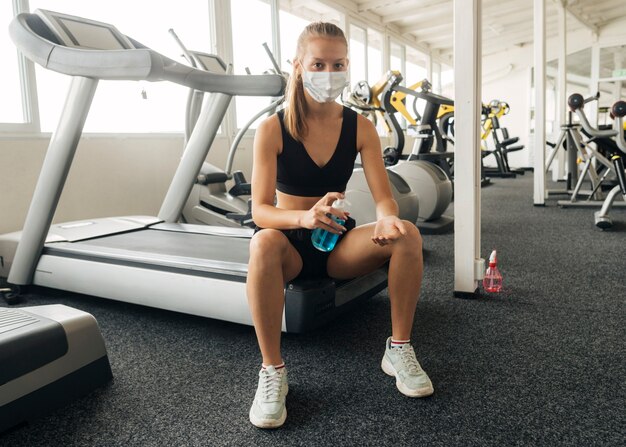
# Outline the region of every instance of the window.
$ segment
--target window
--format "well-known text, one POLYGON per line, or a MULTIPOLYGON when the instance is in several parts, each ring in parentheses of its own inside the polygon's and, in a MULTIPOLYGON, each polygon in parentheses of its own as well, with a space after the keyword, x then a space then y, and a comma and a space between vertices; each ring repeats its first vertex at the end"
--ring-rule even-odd
MULTIPOLYGON (((262 45, 264 42, 272 49, 271 11, 269 2, 260 0, 232 0, 231 5, 234 70, 234 74, 246 74, 247 67, 251 74, 260 74, 273 67, 262 45)), ((271 103, 270 97, 235 97, 237 129, 243 127, 250 118, 271 103)), ((250 127, 256 128, 258 121, 250 127)))
POLYGON ((404 77, 405 73, 404 60, 403 54, 404 50, 403 46, 393 42, 391 42, 390 51, 390 69, 399 71, 404 77))
POLYGON ((406 47, 406 85, 409 86, 414 84, 424 79, 427 75, 425 59, 425 55, 412 48, 406 47))
MULTIPOLYGON (((403 78, 400 84, 404 86, 407 85, 404 54, 404 46, 391 42, 390 51, 390 69, 395 71, 399 71, 403 78)), ((406 130, 407 122, 403 115, 397 114, 396 116, 400 125, 404 129, 406 130)))
POLYGON ((281 50, 281 56, 282 60, 279 62, 283 70, 291 74, 292 68, 289 62, 293 61, 296 54, 296 47, 298 38, 304 29, 310 22, 287 11, 281 10, 279 13, 281 50))
POLYGON ((370 86, 375 84, 382 78, 383 74, 382 52, 383 44, 383 38, 381 34, 368 28, 368 59, 367 57, 368 65, 368 75, 367 79, 370 85, 370 86))
MULTIPOLYGON (((168 29, 173 28, 189 49, 211 52, 207 2, 187 2, 182 9, 180 5, 159 3, 148 0, 110 0, 106 3, 77 0, 30 0, 31 12, 38 8, 52 10, 114 24, 121 32, 175 60, 183 62, 180 49, 169 34, 168 29), (137 20, 143 17, 150 20, 137 20)), ((180 132, 184 129, 185 104, 187 91, 185 87, 166 82, 102 81, 98 87, 84 131, 91 132, 180 132)), ((70 78, 36 66, 37 84, 42 131, 51 131, 55 129, 65 98, 70 78)))
POLYGON ((354 25, 350 25, 349 57, 350 81, 352 87, 360 81, 367 80, 366 51, 367 37, 365 29, 354 25))
POLYGON ((441 94, 446 97, 450 98, 454 98, 454 70, 450 67, 446 65, 442 64, 441 67, 440 77, 441 89, 441 94))
POLYGON ((0 96, 2 99, 2 107, 0 107, 0 123, 26 123, 24 110, 22 102, 18 51, 9 37, 6 31, 6 25, 13 19, 13 10, 12 1, 5 1, 0 3, 0 23, 2 23, 4 32, 0 38, 0 57, 3 62, 2 70, 0 70, 0 96))

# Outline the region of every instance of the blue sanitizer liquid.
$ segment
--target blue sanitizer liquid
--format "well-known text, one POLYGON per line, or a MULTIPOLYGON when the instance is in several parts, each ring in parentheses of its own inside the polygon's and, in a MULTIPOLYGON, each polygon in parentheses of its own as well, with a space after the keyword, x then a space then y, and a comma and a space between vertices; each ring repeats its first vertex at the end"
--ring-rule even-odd
MULTIPOLYGON (((320 228, 316 228, 313 232, 311 238, 313 246, 320 251, 327 252, 333 250, 339 237, 339 234, 332 233, 320 228)), ((343 210, 346 203, 343 199, 337 199, 332 205, 333 208, 343 210)), ((345 221, 333 215, 329 215, 333 220, 341 225, 344 225, 345 221)))
MULTIPOLYGON (((314 247, 321 251, 328 252, 334 249, 339 236, 339 234, 332 233, 326 230, 320 228, 316 228, 313 232, 311 238, 314 247)), ((332 217, 335 221, 341 225, 345 224, 345 221, 336 217, 332 217)))

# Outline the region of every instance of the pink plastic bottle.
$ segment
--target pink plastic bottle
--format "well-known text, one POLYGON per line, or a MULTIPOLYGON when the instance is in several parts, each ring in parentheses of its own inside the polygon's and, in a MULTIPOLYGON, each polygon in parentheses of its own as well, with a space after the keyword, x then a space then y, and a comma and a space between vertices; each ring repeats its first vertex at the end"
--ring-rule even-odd
POLYGON ((489 266, 485 273, 483 281, 483 287, 486 292, 495 293, 502 291, 502 276, 497 267, 497 259, 496 250, 493 250, 490 256, 489 261, 489 266))

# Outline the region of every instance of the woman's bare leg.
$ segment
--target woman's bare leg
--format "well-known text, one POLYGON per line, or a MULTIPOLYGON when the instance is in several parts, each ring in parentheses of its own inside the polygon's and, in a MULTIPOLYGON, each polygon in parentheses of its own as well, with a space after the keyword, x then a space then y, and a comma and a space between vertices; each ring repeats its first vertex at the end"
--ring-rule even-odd
POLYGON ((250 257, 247 281, 246 285, 249 305, 264 365, 277 365, 282 363, 280 348, 281 327, 284 304, 284 284, 296 277, 302 268, 302 261, 300 256, 284 234, 280 230, 264 229, 254 235, 250 243, 250 257))
POLYGON ((388 287, 391 304, 392 337, 396 340, 407 340, 411 338, 411 334, 416 306, 419 296, 423 272, 422 241, 419 231, 414 224, 405 221, 408 232, 397 240, 385 246, 380 246, 371 241, 375 224, 369 224, 357 227, 346 234, 340 243, 331 254, 328 261, 328 272, 331 277, 343 279, 359 276, 370 272, 389 261, 388 287))

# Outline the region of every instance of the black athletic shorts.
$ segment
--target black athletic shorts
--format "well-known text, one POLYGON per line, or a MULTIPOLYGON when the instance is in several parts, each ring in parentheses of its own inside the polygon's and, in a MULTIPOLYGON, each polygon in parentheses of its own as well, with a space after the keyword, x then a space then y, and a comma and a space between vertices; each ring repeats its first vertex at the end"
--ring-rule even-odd
MULTIPOLYGON (((302 228, 298 229, 281 230, 287 237, 292 245, 297 251, 301 257, 303 264, 302 269, 299 274, 295 279, 312 279, 328 277, 327 268, 327 261, 331 252, 324 252, 317 249, 312 245, 311 237, 313 230, 302 228)), ((339 236, 337 243, 338 244, 346 233, 355 227, 356 223, 353 218, 349 217, 344 225, 347 231, 339 236)), ((255 229, 255 233, 263 229, 257 226, 255 229)))

